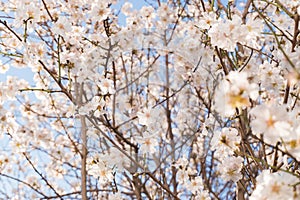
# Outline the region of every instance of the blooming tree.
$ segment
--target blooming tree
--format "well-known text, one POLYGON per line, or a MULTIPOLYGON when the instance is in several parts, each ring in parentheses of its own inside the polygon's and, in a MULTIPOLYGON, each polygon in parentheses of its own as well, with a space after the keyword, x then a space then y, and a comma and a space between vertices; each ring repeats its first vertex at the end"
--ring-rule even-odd
POLYGON ((11 68, 32 70, 32 81, 28 82, 19 77, 9 76, 0 83, 0 128, 1 132, 0 175, 0 197, 6 199, 239 199, 300 199, 300 135, 299 96, 300 62, 299 32, 300 2, 296 0, 257 0, 231 1, 209 0, 147 1, 139 11, 129 2, 121 3, 115 0, 9 0, 1 1, 0 30, 1 73, 5 73, 11 68), (126 19, 124 24, 119 19, 126 19))

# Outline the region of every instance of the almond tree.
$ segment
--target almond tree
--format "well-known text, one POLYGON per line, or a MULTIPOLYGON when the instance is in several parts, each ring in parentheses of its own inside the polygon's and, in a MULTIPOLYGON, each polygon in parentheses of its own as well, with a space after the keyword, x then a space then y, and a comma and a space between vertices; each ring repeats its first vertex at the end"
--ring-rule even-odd
POLYGON ((6 199, 233 199, 299 199, 300 132, 299 113, 299 27, 300 5, 298 1, 263 0, 225 1, 204 0, 168 1, 146 1, 141 9, 137 9, 129 2, 102 0, 22 0, 1 1, 0 28, 1 73, 6 73, 6 80, 0 82, 1 152, 0 157, 0 197, 6 199), (31 71, 32 81, 28 82, 21 76, 14 76, 10 73, 9 68, 31 71))

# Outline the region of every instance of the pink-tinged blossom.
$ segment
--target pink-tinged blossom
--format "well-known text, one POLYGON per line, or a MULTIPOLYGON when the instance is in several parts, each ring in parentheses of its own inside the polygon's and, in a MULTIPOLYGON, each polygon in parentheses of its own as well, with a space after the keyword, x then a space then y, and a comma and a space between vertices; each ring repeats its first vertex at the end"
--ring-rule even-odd
POLYGON ((6 165, 9 164, 10 159, 9 156, 5 155, 7 154, 4 154, 0 155, 0 170, 3 171, 3 169, 7 167, 6 165))
POLYGON ((239 41, 240 43, 245 44, 252 46, 256 48, 259 48, 259 44, 257 43, 258 39, 259 35, 260 36, 263 29, 263 20, 262 20, 258 18, 254 15, 248 15, 248 18, 245 25, 244 23, 242 26, 242 28, 247 31, 244 31, 244 34, 240 34, 245 38, 240 38, 239 41))
POLYGON ((36 8, 40 5, 39 4, 37 1, 19 1, 20 5, 16 7, 16 14, 15 18, 16 22, 15 26, 21 26, 23 25, 25 20, 27 21, 27 26, 31 27, 34 22, 38 22, 40 19, 40 13, 41 13, 40 9, 36 8))
POLYGON ((197 193, 195 196, 194 200, 211 200, 211 198, 208 191, 206 190, 202 190, 204 191, 198 192, 197 193))
POLYGON ((131 10, 133 6, 132 3, 128 2, 125 2, 122 7, 121 9, 122 13, 126 16, 130 15, 131 12, 132 14, 132 10, 131 10))
POLYGON ((154 108, 145 108, 141 111, 137 112, 137 116, 139 121, 139 124, 148 126, 149 125, 155 123, 158 119, 159 121, 160 111, 158 109, 154 108))
POLYGON ((236 157, 230 156, 232 157, 226 157, 226 158, 222 160, 222 162, 218 167, 219 172, 221 173, 221 177, 225 180, 227 181, 231 181, 236 182, 242 178, 242 173, 240 172, 242 168, 244 159, 241 157, 236 157))
POLYGON ((108 3, 104 1, 105 2, 101 1, 95 1, 92 5, 92 9, 90 13, 90 16, 93 21, 97 22, 97 21, 101 22, 103 20, 107 18, 110 12, 110 8, 108 7, 108 3))
POLYGON ((4 84, 4 88, 3 88, 7 97, 11 99, 14 99, 17 94, 20 94, 18 90, 21 88, 28 88, 28 82, 22 79, 18 79, 17 77, 11 76, 7 76, 6 84, 4 84))
POLYGON ((120 191, 113 194, 111 194, 108 196, 108 200, 122 200, 125 198, 122 198, 122 195, 120 191))
POLYGON ((202 178, 198 176, 196 177, 192 180, 190 182, 187 188, 194 194, 197 194, 197 192, 201 192, 204 188, 202 178))
POLYGON ((136 140, 140 145, 140 149, 139 149, 142 154, 145 154, 150 153, 150 154, 154 153, 158 150, 158 146, 159 144, 157 138, 158 135, 154 134, 150 134, 146 132, 144 132, 142 137, 137 137, 136 140))
POLYGON ((258 96, 258 86, 253 83, 249 83, 247 77, 247 73, 243 72, 231 71, 219 85, 216 91, 215 98, 215 110, 223 116, 228 117, 235 114, 236 109, 243 109, 250 106, 250 99, 255 100, 258 96))
POLYGON ((125 156, 122 152, 117 149, 118 148, 111 147, 110 149, 102 154, 97 155, 97 159, 100 160, 101 160, 110 168, 117 172, 123 172, 125 168, 130 166, 130 162, 129 158, 125 156))
POLYGON ((102 96, 103 95, 110 94, 114 94, 115 92, 114 85, 114 81, 106 78, 102 79, 101 79, 98 85, 101 91, 102 96))
POLYGON ((175 164, 172 165, 178 169, 184 169, 188 166, 189 162, 186 157, 182 157, 178 159, 175 164))
MULTIPOLYGON (((25 136, 23 135, 23 139, 15 139, 10 141, 11 149, 12 147, 13 151, 20 153, 25 153, 27 151, 29 143, 29 141, 24 138, 25 136)), ((29 139, 29 138, 30 137, 26 138, 29 139)))
POLYGON ((298 160, 300 160, 300 125, 297 125, 293 130, 288 136, 288 137, 283 138, 283 140, 282 140, 287 151, 291 154, 298 160))
POLYGON ((216 19, 217 17, 215 13, 213 12, 208 13, 204 12, 202 17, 200 17, 200 21, 199 19, 198 24, 196 24, 199 28, 204 29, 209 29, 210 27, 218 22, 216 19))
MULTIPOLYGON (((177 179, 180 184, 185 185, 186 185, 187 188, 192 187, 194 187, 198 182, 200 185, 200 181, 198 178, 191 182, 188 180, 190 180, 190 176, 194 176, 197 174, 197 170, 195 170, 189 166, 189 159, 188 161, 186 157, 182 157, 178 159, 175 164, 171 164, 177 169, 178 169, 177 174, 177 179), (192 184, 194 185, 191 185, 192 184)), ((191 188, 189 189, 193 190, 196 188, 191 188)), ((201 187, 199 184, 199 189, 201 189, 201 187)))
POLYGON ((253 118, 250 123, 253 133, 259 136, 262 134, 266 142, 268 142, 274 144, 282 138, 288 138, 291 133, 292 129, 292 127, 288 120, 288 114, 285 107, 283 106, 277 106, 265 104, 257 106, 250 111, 250 114, 253 118))
POLYGON ((109 167, 108 167, 106 163, 105 164, 102 160, 98 160, 97 158, 92 158, 87 161, 87 170, 88 174, 93 176, 98 179, 100 184, 105 184, 113 181, 114 176, 113 175, 113 170, 109 167))
MULTIPOLYGON (((98 112, 102 110, 101 109, 105 104, 105 103, 102 98, 98 96, 94 96, 92 100, 88 102, 84 105, 82 106, 78 109, 78 113, 81 115, 85 115, 93 111, 97 111, 97 114, 101 114, 98 112)), ((98 118, 98 115, 97 116, 98 118)))
POLYGON ((261 87, 266 89, 269 90, 276 90, 279 86, 283 87, 284 81, 284 79, 281 73, 282 70, 280 66, 275 66, 274 64, 270 64, 268 61, 264 61, 264 63, 260 65, 259 66, 259 71, 258 76, 260 80, 261 84, 261 87))
POLYGON ((283 172, 270 173, 268 170, 264 170, 256 179, 257 180, 256 187, 251 196, 250 195, 250 200, 258 200, 275 199, 294 200, 298 199, 293 195, 295 195, 293 187, 293 185, 300 181, 299 180, 299 179, 289 173, 283 172))
POLYGON ((293 18, 292 18, 287 15, 282 15, 274 14, 272 17, 273 23, 275 23, 278 29, 274 29, 279 33, 282 31, 292 31, 294 28, 293 18))
POLYGON ((300 160, 300 117, 296 109, 292 111, 294 112, 287 113, 289 114, 287 119, 289 123, 290 125, 291 123, 292 129, 291 134, 290 134, 286 137, 282 138, 282 140, 287 151, 293 155, 296 159, 300 160))
MULTIPOLYGON (((231 20, 219 18, 214 24, 210 22, 214 20, 208 20, 209 24, 212 24, 210 30, 209 28, 208 35, 210 36, 212 45, 230 51, 234 51, 237 43, 250 45, 251 46, 258 47, 257 40, 257 38, 261 33, 263 26, 262 22, 259 18, 254 20, 254 17, 250 17, 244 25, 241 18, 241 17, 237 15, 233 15, 231 20)), ((202 28, 206 28, 209 26, 202 26, 202 28)))
POLYGON ((211 45, 216 46, 225 50, 232 51, 235 49, 237 42, 240 42, 241 34, 245 33, 244 32, 241 28, 241 24, 242 22, 240 17, 235 15, 231 18, 233 18, 233 20, 225 20, 221 18, 218 21, 218 23, 213 24, 211 28, 210 30, 209 28, 208 34, 211 40, 211 45))
POLYGON ((184 184, 189 180, 189 174, 187 170, 183 169, 179 169, 177 172, 176 176, 176 180, 179 182, 177 183, 184 184))
POLYGON ((1 74, 5 74, 9 69, 9 65, 1 63, 3 62, 1 60, 0 63, 0 72, 1 74))
POLYGON ((72 26, 68 18, 64 16, 60 16, 56 22, 55 23, 53 28, 52 29, 53 33, 54 33, 58 35, 60 35, 64 37, 67 35, 65 34, 71 32, 72 28, 72 26))
POLYGON ((211 143, 211 149, 216 151, 216 156, 220 157, 221 158, 226 156, 227 155, 233 155, 234 151, 237 150, 238 150, 241 139, 240 135, 238 134, 238 130, 234 128, 226 128, 228 127, 224 128, 220 131, 216 131, 213 135, 213 137, 211 143))

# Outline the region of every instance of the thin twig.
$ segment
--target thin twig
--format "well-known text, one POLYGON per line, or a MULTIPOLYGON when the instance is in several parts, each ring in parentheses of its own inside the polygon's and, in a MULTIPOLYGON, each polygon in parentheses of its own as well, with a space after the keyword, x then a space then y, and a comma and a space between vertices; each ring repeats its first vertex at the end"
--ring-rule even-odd
POLYGON ((49 182, 42 174, 43 173, 39 172, 32 162, 28 157, 26 153, 23 153, 24 156, 33 169, 42 179, 46 184, 58 197, 62 199, 60 195, 49 182))
POLYGON ((44 199, 48 199, 48 196, 47 196, 43 193, 38 190, 28 183, 25 182, 17 178, 13 177, 9 175, 4 174, 0 172, 0 176, 2 176, 16 181, 25 185, 29 187, 36 192, 44 197, 44 199))
POLYGON ((6 21, 0 20, 0 23, 4 25, 5 27, 9 29, 9 31, 15 35, 20 42, 22 42, 22 40, 19 35, 8 26, 6 21))
POLYGON ((44 0, 42 0, 42 2, 46 11, 48 14, 52 22, 54 21, 54 19, 51 14, 48 8, 47 7, 47 6, 44 0))

